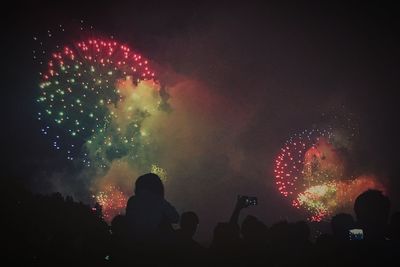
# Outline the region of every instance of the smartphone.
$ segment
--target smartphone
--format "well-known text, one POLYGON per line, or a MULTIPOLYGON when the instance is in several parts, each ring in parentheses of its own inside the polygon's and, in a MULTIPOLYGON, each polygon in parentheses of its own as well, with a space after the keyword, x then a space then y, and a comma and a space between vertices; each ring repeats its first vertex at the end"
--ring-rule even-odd
POLYGON ((245 199, 247 207, 248 206, 252 206, 253 204, 253 206, 258 204, 258 200, 257 197, 241 196, 241 197, 245 199))
POLYGON ((364 238, 363 230, 361 229, 352 229, 350 230, 349 231, 349 240, 363 240, 364 238))
POLYGON ((258 200, 257 197, 249 197, 248 196, 247 201, 249 204, 250 205, 256 205, 258 204, 258 200))

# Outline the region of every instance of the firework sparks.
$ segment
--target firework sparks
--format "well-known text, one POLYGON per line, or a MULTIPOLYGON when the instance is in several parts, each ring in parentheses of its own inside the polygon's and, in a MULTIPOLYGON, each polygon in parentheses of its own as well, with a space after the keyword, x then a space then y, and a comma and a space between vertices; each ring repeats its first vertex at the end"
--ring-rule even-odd
POLYGON ((285 144, 275 161, 275 171, 276 185, 280 193, 284 196, 292 199, 292 205, 297 208, 303 208, 307 210, 310 215, 309 219, 313 221, 320 221, 329 216, 340 209, 344 209, 352 204, 356 197, 365 190, 372 188, 383 189, 383 187, 374 176, 350 177, 345 177, 344 163, 341 158, 339 153, 333 143, 338 140, 330 131, 311 130, 313 131, 305 131, 290 138, 285 144))
MULTIPOLYGON (((129 46, 122 44, 114 39, 96 38, 91 38, 61 46, 57 46, 56 52, 48 53, 41 42, 42 58, 34 50, 34 59, 47 68, 40 75, 40 91, 39 96, 36 100, 39 106, 38 119, 42 125, 42 134, 50 138, 53 147, 65 153, 68 160, 78 163, 91 173, 91 191, 94 195, 93 199, 102 205, 105 219, 109 221, 125 208, 127 199, 124 192, 128 192, 128 182, 107 174, 113 166, 128 166, 129 171, 141 173, 152 171, 156 172, 162 179, 167 180, 167 172, 159 166, 152 165, 157 146, 153 144, 153 133, 149 128, 150 120, 166 113, 161 106, 167 103, 162 99, 160 89, 155 73, 148 60, 132 50, 129 46), (120 190, 122 184, 124 191, 120 190)), ((50 36, 54 39, 52 31, 50 36)))
POLYGON ((166 171, 162 168, 155 164, 154 163, 151 167, 151 173, 153 173, 159 176, 162 181, 165 182, 167 181, 168 177, 168 175, 166 171))
POLYGON ((132 84, 137 84, 144 80, 154 79, 155 74, 149 66, 148 61, 125 45, 120 44, 114 40, 96 39, 91 39, 75 43, 71 46, 66 46, 62 49, 53 53, 48 63, 48 69, 41 74, 40 95, 37 100, 40 104, 41 110, 38 114, 38 119, 46 124, 42 128, 42 133, 53 139, 53 146, 57 149, 66 151, 68 159, 72 160, 79 155, 85 164, 90 167, 91 163, 85 150, 83 157, 81 153, 84 142, 88 147, 95 143, 99 149, 115 156, 122 155, 126 146, 137 145, 139 135, 144 133, 140 128, 140 124, 142 117, 133 115, 138 113, 135 107, 131 107, 124 113, 119 113, 112 109, 123 102, 129 96, 121 90, 121 81, 131 80, 132 84), (131 118, 132 124, 128 130, 122 131, 115 121, 131 118), (118 115, 126 117, 120 119, 118 115))
MULTIPOLYGON (((307 185, 303 179, 304 174, 307 172, 311 173, 315 169, 312 162, 306 162, 305 154, 311 148, 316 148, 316 143, 322 137, 330 139, 331 133, 327 131, 311 130, 313 131, 305 131, 290 138, 285 144, 275 161, 275 169, 274 171, 276 180, 276 184, 280 193, 286 197, 296 194, 300 190, 304 189, 307 185)), ((308 175, 310 179, 314 177, 312 175, 308 175)), ((312 158, 311 153, 309 157, 312 158)))
POLYGON ((109 222, 117 215, 122 214, 122 211, 125 209, 127 201, 127 197, 118 187, 111 185, 105 187, 104 191, 100 191, 97 195, 93 195, 93 199, 101 205, 104 219, 109 222))

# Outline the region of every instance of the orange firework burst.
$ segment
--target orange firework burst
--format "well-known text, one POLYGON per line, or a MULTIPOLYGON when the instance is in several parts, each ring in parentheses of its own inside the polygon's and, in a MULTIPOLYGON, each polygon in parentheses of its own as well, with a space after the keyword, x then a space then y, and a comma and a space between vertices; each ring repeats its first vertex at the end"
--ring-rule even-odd
POLYGON ((98 203, 102 206, 103 216, 106 221, 110 222, 116 215, 121 214, 126 206, 127 201, 127 197, 118 187, 111 185, 107 185, 104 190, 99 192, 97 195, 93 196, 98 203))

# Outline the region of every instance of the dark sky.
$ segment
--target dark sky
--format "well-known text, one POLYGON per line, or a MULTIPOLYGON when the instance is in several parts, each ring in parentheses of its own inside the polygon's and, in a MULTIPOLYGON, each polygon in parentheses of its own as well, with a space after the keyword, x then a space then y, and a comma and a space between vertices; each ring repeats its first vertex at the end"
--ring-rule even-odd
MULTIPOLYGON (((320 119, 321 113, 331 108, 355 114, 360 132, 360 147, 357 161, 362 163, 364 168, 389 179, 391 196, 397 207, 399 199, 399 113, 398 92, 400 83, 399 76, 399 8, 377 1, 372 4, 335 3, 322 5, 318 2, 303 4, 286 3, 278 5, 255 3, 232 4, 230 0, 218 3, 188 1, 184 4, 164 1, 135 1, 99 3, 83 3, 84 1, 67 1, 62 4, 57 1, 35 1, 35 4, 25 4, 3 9, 2 22, 2 88, 1 92, 3 113, 2 135, 3 149, 3 179, 21 179, 30 184, 40 172, 60 171, 66 168, 64 157, 49 149, 46 141, 40 134, 35 118, 34 98, 37 94, 38 71, 34 66, 32 58, 32 36, 60 24, 72 25, 83 19, 86 23, 94 25, 97 31, 124 40, 160 65, 167 66, 176 72, 201 81, 239 105, 256 106, 260 116, 255 116, 249 125, 248 134, 244 134, 241 145, 255 154, 261 153, 258 148, 268 144, 276 149, 294 131, 308 126, 320 119), (265 126, 274 133, 264 138, 265 126)), ((273 160, 274 150, 266 154, 273 160)))

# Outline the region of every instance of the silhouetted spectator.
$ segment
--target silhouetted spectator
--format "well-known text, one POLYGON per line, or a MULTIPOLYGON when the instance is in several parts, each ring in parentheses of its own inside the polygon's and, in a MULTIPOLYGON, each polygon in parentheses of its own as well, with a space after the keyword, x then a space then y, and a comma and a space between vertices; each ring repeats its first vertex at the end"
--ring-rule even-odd
POLYGON ((201 257, 205 257, 205 249, 193 239, 194 234, 195 234, 199 224, 199 220, 197 215, 193 212, 185 212, 181 214, 180 225, 180 229, 176 230, 177 243, 179 258, 184 258, 188 259, 189 258, 201 260, 201 257))
POLYGON ((390 239, 398 242, 400 241, 400 212, 395 212, 397 213, 392 214, 390 222, 390 239))
POLYGON ((129 247, 129 242, 127 230, 127 221, 125 215, 118 215, 113 218, 111 225, 112 239, 111 246, 111 259, 113 263, 122 263, 127 261, 129 252, 128 245, 129 247))
POLYGON ((351 242, 353 247, 349 250, 352 252, 351 258, 353 262, 365 265, 373 265, 386 266, 393 265, 394 260, 398 252, 394 251, 393 244, 386 237, 388 226, 388 221, 390 209, 390 200, 381 191, 375 190, 368 190, 357 197, 354 206, 354 210, 356 214, 358 226, 363 230, 363 241, 355 242, 351 242))
POLYGON ((243 208, 246 208, 250 206, 250 202, 248 201, 247 197, 243 196, 238 196, 237 199, 236 204, 230 219, 230 223, 238 225, 239 218, 240 212, 243 208))
POLYGON ((297 265, 302 266, 307 265, 311 258, 311 250, 310 233, 310 229, 308 225, 305 221, 300 221, 289 224, 289 241, 288 245, 289 251, 286 252, 287 255, 291 255, 285 260, 291 265, 297 265))
POLYGON ((269 239, 271 243, 275 245, 279 243, 279 246, 283 246, 289 242, 289 238, 290 232, 289 230, 290 226, 288 222, 286 221, 281 221, 274 224, 269 228, 268 233, 269 239))
POLYGON ((355 225, 354 219, 353 218, 350 214, 344 213, 340 213, 332 217, 331 222, 331 227, 334 239, 337 241, 348 241, 349 239, 349 230, 353 229, 355 225))
POLYGON ((292 231, 291 239, 296 241, 297 243, 302 244, 308 244, 310 241, 310 229, 308 225, 305 221, 298 221, 292 224, 291 225, 291 233, 292 231))
POLYGON ((243 239, 244 243, 250 245, 261 245, 265 242, 267 231, 268 229, 264 223, 259 220, 254 216, 250 215, 248 215, 243 221, 241 225, 241 232, 243 239))
POLYGON ((242 256, 248 260, 245 260, 249 263, 257 263, 261 261, 264 262, 267 257, 268 257, 266 243, 267 237, 267 233, 268 229, 264 223, 259 220, 254 216, 248 215, 243 221, 241 225, 242 243, 242 256))
POLYGON ((92 209, 96 215, 100 218, 104 217, 103 216, 102 206, 97 202, 96 202, 94 207, 92 209))
POLYGON ((365 240, 373 240, 377 241, 385 239, 385 233, 388 221, 390 209, 390 202, 389 198, 382 194, 382 192, 377 190, 368 190, 357 197, 354 206, 354 210, 356 214, 357 221, 364 232, 364 236, 365 240))
POLYGON ((177 234, 183 239, 181 240, 189 240, 193 241, 193 237, 198 227, 199 221, 198 217, 195 212, 188 211, 190 212, 186 212, 182 213, 180 221, 180 229, 177 230, 177 234))
POLYGON ((211 262, 205 261, 207 252, 193 238, 200 220, 194 212, 186 212, 182 214, 179 231, 172 231, 171 223, 176 222, 178 215, 175 210, 164 198, 164 190, 161 182, 155 174, 148 174, 141 177, 136 181, 135 196, 129 200, 127 211, 130 216, 118 215, 113 220, 110 228, 101 217, 101 206, 97 204, 95 208, 76 202, 70 197, 65 198, 59 193, 48 195, 35 195, 17 188, 11 193, 4 189, 5 219, 4 260, 17 263, 29 263, 26 265, 83 264, 94 266, 108 264, 123 265, 159 264, 164 265, 183 262, 190 266, 195 265, 241 264, 246 266, 260 263, 269 266, 301 266, 305 265, 352 266, 365 265, 388 266, 397 266, 394 260, 398 253, 400 212, 393 213, 387 233, 390 239, 384 239, 390 204, 389 199, 379 191, 373 190, 366 191, 358 197, 354 206, 359 224, 355 224, 350 214, 338 214, 332 218, 331 225, 334 235, 321 235, 314 246, 311 242, 308 223, 301 221, 293 223, 281 222, 272 225, 269 229, 256 217, 249 215, 244 219, 239 230, 238 221, 241 210, 248 205, 239 197, 229 223, 220 223, 215 227, 212 243, 210 248, 211 262), (365 240, 342 242, 349 239, 349 231, 353 228, 363 228, 365 240), (140 235, 141 230, 146 234, 140 235))
POLYGON ((242 251, 242 246, 240 236, 240 230, 238 222, 241 209, 248 207, 250 204, 247 199, 247 197, 242 196, 238 196, 232 215, 231 215, 229 223, 218 223, 216 227, 214 228, 213 239, 210 249, 211 249, 212 256, 216 259, 227 261, 231 261, 237 259, 242 251))
POLYGON ((269 228, 268 233, 268 244, 271 251, 271 256, 270 261, 272 262, 271 265, 275 265, 282 264, 282 261, 286 261, 288 253, 292 253, 290 246, 289 248, 290 242, 290 224, 286 221, 281 221, 274 224, 269 228))
POLYGON ((240 240, 240 232, 239 228, 237 224, 229 223, 221 223, 220 221, 214 229, 212 243, 210 247, 211 253, 212 258, 216 260, 221 260, 225 262, 233 261, 238 258, 241 251, 240 240))
POLYGON ((173 206, 164 199, 164 188, 160 178, 156 174, 149 173, 139 177, 136 181, 135 186, 135 195, 129 198, 126 210, 126 215, 128 223, 128 228, 131 235, 138 241, 154 242, 155 239, 159 239, 167 231, 173 231, 171 224, 179 222, 179 215, 173 206))

